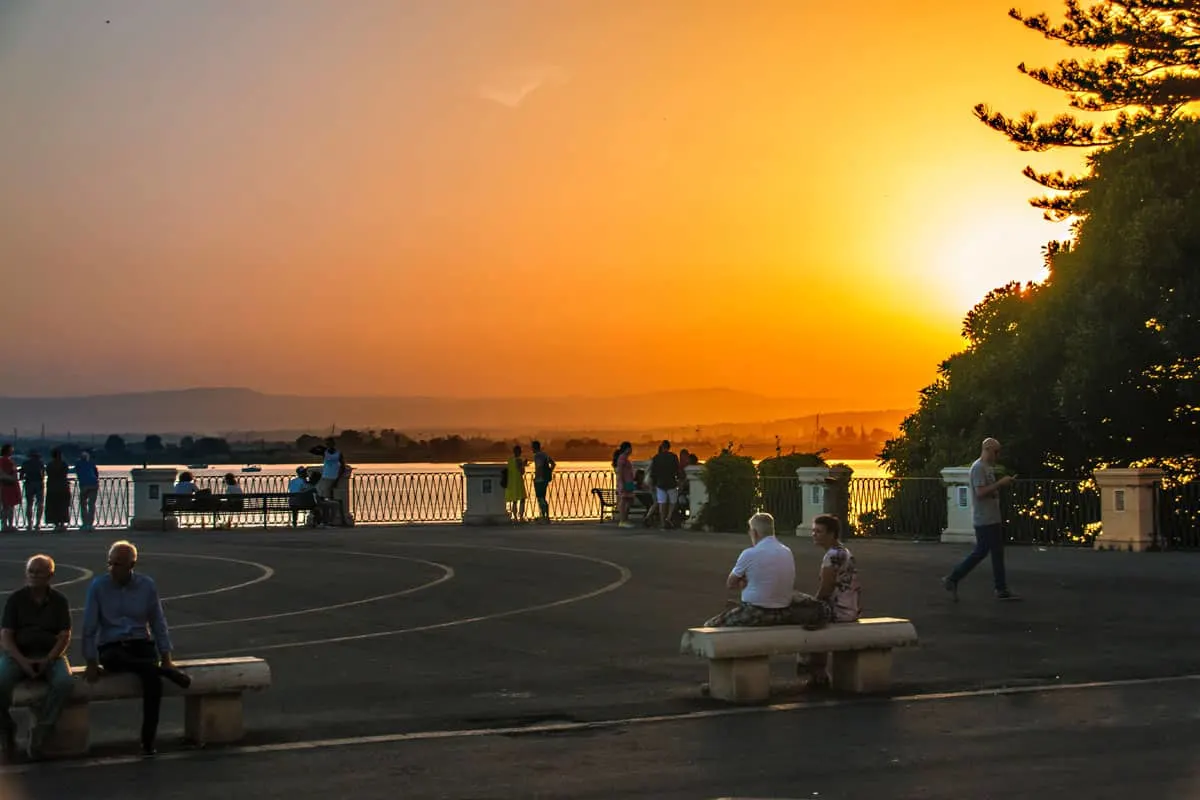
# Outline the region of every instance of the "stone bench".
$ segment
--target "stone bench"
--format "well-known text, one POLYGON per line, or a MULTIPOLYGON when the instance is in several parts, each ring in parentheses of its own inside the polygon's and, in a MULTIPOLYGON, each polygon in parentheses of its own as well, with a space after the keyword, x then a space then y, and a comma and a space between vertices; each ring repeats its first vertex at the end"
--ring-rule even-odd
MULTIPOLYGON (((164 698, 183 696, 185 703, 185 738, 194 744, 229 743, 240 740, 244 734, 242 706, 242 693, 267 689, 271 683, 271 671, 266 661, 258 658, 234 658, 175 661, 175 665, 191 677, 191 685, 185 691, 169 681, 163 680, 164 698)), ((46 756, 71 756, 85 754, 89 748, 89 703, 118 700, 135 700, 140 704, 142 696, 141 684, 137 676, 126 673, 102 673, 96 683, 90 685, 83 677, 85 667, 72 667, 74 686, 71 698, 61 715, 53 733, 45 742, 44 751, 46 756)), ((44 681, 23 681, 14 692, 12 708, 27 708, 41 701, 47 689, 44 681)), ((140 721, 133 726, 135 737, 140 721)))
POLYGON ((769 658, 774 655, 793 655, 831 652, 830 666, 831 682, 835 689, 856 693, 887 691, 891 683, 891 652, 893 648, 914 645, 919 641, 914 626, 909 620, 893 618, 867 618, 849 623, 835 623, 814 631, 800 626, 693 628, 683 634, 680 647, 682 653, 709 659, 709 694, 714 698, 741 703, 759 702, 768 699, 770 687, 769 658))

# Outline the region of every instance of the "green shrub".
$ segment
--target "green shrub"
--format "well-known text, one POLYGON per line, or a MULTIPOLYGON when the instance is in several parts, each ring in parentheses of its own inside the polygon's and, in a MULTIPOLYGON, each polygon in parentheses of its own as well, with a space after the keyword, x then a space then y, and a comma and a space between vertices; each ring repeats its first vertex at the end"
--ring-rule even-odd
POLYGON ((754 463, 750 457, 735 455, 731 446, 722 450, 720 454, 706 461, 703 466, 702 478, 706 487, 708 498, 700 515, 700 525, 715 531, 738 532, 745 530, 747 521, 755 511, 757 496, 757 477, 754 463))
POLYGON ((795 470, 802 467, 822 467, 826 465, 821 452, 813 453, 795 453, 763 459, 758 465, 760 508, 775 517, 776 530, 780 532, 791 532, 803 520, 801 486, 795 470))

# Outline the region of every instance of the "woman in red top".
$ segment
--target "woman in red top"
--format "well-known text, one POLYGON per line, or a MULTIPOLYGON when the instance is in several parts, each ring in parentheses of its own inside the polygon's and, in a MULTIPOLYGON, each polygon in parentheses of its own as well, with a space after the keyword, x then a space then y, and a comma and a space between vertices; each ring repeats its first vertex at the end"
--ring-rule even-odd
POLYGON ((12 458, 13 448, 12 444, 5 444, 0 449, 0 531, 8 532, 13 530, 14 509, 21 504, 21 493, 16 465, 12 458))

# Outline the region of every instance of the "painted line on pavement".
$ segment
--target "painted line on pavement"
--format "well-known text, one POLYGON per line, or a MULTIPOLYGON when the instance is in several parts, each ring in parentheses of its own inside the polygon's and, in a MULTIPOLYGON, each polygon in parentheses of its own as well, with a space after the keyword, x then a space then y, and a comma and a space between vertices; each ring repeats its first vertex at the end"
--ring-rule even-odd
POLYGON ((432 631, 495 620, 576 603, 608 593, 620 588, 632 578, 632 572, 628 567, 603 559, 571 553, 533 549, 439 543, 430 544, 422 543, 410 545, 424 547, 439 546, 492 551, 505 551, 562 557, 600 564, 616 570, 620 575, 617 579, 597 589, 562 599, 495 613, 457 619, 444 622, 406 628, 392 629, 361 634, 319 638, 243 648, 234 648, 188 655, 192 658, 205 658, 226 657, 242 653, 252 653, 368 640, 412 633, 432 631))
MULTIPOLYGON (((821 709, 849 705, 913 703, 1016 695, 1131 687, 1200 681, 1200 673, 1178 676, 1040 685, 906 695, 889 698, 872 698, 783 703, 764 706, 748 706, 583 722, 550 723, 541 725, 425 731, 353 737, 332 738, 270 744, 187 750, 162 753, 155 757, 154 761, 177 761, 213 757, 282 754, 349 747, 513 735, 547 734, 610 729, 643 725, 693 721, 727 717, 821 709)), ((0 775, 29 772, 45 766, 52 769, 68 768, 72 769, 120 766, 145 761, 141 756, 115 756, 74 761, 66 760, 43 764, 37 763, 0 767, 0 775)))
POLYGON ((427 565, 442 571, 442 576, 420 585, 393 592, 350 601, 271 614, 247 617, 170 625, 172 631, 241 623, 273 620, 302 615, 319 613, 367 604, 409 595, 432 588, 455 577, 455 570, 447 565, 428 560, 391 554, 338 550, 318 551, 321 552, 406 561, 427 565))
MULTIPOLYGON (((252 579, 238 583, 201 591, 163 597, 159 598, 163 604, 171 601, 216 595, 248 587, 271 579, 275 573, 274 568, 257 562, 218 556, 182 553, 172 553, 154 552, 150 554, 155 558, 191 558, 232 563, 253 567, 260 570, 260 574, 252 579)), ((70 612, 75 613, 84 611, 82 607, 73 607, 70 612)))
MULTIPOLYGON (((66 568, 77 570, 81 573, 78 577, 63 581, 52 580, 52 588, 58 588, 68 586, 88 580, 94 576, 94 572, 84 567, 59 561, 55 558, 55 574, 57 575, 59 569, 66 568)), ((0 563, 6 563, 19 564, 23 566, 28 563, 28 558, 23 559, 0 559, 0 563)))

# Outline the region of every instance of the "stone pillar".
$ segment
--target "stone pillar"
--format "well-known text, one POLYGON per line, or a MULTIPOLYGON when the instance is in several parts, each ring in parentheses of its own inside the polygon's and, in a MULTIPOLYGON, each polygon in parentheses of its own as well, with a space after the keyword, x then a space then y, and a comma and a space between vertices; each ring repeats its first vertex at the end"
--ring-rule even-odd
POLYGON ((817 515, 825 513, 826 481, 831 477, 830 468, 826 467, 799 467, 796 471, 800 486, 801 502, 801 522, 794 531, 796 536, 808 536, 813 520, 817 515))
POLYGON ((703 473, 703 467, 699 465, 689 465, 684 468, 688 485, 689 514, 687 528, 699 530, 701 513, 708 500, 707 489, 702 477, 703 473))
POLYGON ((855 527, 851 519, 849 483, 854 470, 845 464, 836 464, 829 468, 829 475, 826 481, 824 495, 824 513, 835 516, 840 520, 842 529, 841 535, 846 537, 853 535, 855 527))
POLYGON ((942 479, 947 488, 947 525, 939 540, 944 543, 960 543, 975 544, 975 537, 973 515, 974 493, 970 486, 969 475, 970 467, 949 467, 941 470, 942 479))
POLYGON ((131 477, 133 497, 133 516, 129 526, 132 530, 175 530, 178 526, 178 520, 173 516, 169 516, 164 520, 162 513, 162 495, 172 492, 178 471, 172 467, 131 468, 131 477))
POLYGON ((1160 469, 1137 468, 1133 469, 1102 469, 1095 472, 1094 477, 1100 492, 1101 506, 1101 533, 1094 539, 1094 548, 1100 550, 1126 550, 1134 552, 1143 552, 1155 546, 1158 523, 1156 512, 1156 492, 1164 473, 1160 469))
POLYGON ((504 490, 501 486, 501 477, 507 468, 507 463, 472 463, 462 465, 465 481, 465 494, 466 506, 463 516, 463 525, 491 525, 506 524, 509 520, 504 498, 504 490))

